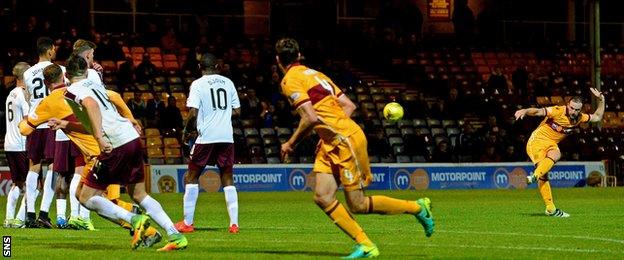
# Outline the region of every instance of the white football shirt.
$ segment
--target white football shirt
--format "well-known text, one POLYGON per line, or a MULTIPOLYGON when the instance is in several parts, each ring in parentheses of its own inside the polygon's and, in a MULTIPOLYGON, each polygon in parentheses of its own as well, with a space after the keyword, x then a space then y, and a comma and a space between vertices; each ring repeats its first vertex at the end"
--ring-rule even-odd
POLYGON ((87 79, 91 80, 92 81, 97 84, 104 85, 102 79, 100 75, 96 70, 92 69, 88 69, 87 72, 87 79))
MULTIPOLYGON (((87 79, 97 84, 99 84, 103 85, 102 78, 101 80, 100 75, 96 70, 92 69, 88 69, 87 73, 87 79)), ((70 141, 69 137, 61 130, 60 129, 56 131, 55 141, 70 141)))
POLYGON ((25 90, 20 87, 16 87, 11 90, 6 100, 5 109, 5 115, 6 131, 4 139, 4 150, 6 151, 17 152, 26 151, 26 137, 20 134, 19 127, 19 123, 28 115, 29 105, 25 98, 25 90))
MULTIPOLYGON (((108 138, 113 148, 119 147, 135 139, 139 138, 139 135, 129 120, 123 117, 117 112, 116 108, 107 95, 106 90, 103 85, 95 83, 92 80, 84 79, 70 85, 67 89, 66 97, 80 104, 84 98, 90 97, 94 99, 98 105, 101 113, 104 138, 108 138)), ((82 123, 86 125, 90 125, 90 122, 82 123)), ((82 112, 86 114, 86 110, 82 112)), ((81 118, 81 116, 76 117, 81 118)))
MULTIPOLYGON (((29 113, 34 113, 38 105, 42 99, 49 95, 50 91, 46 86, 44 82, 43 70, 48 66, 54 63, 48 61, 43 61, 34 65, 24 72, 23 77, 27 92, 30 96, 30 109, 29 113)), ((42 124, 37 127, 37 129, 45 129, 50 127, 46 124, 42 124)), ((66 70, 64 66, 60 66, 64 74, 66 70)), ((67 82, 66 78, 64 82, 67 82)))
POLYGON ((187 101, 187 107, 198 109, 197 127, 198 131, 198 136, 195 143, 205 144, 214 143, 233 143, 233 130, 231 121, 232 109, 239 108, 240 103, 236 89, 232 81, 226 77, 214 74, 212 75, 205 75, 191 83, 189 95, 187 101))

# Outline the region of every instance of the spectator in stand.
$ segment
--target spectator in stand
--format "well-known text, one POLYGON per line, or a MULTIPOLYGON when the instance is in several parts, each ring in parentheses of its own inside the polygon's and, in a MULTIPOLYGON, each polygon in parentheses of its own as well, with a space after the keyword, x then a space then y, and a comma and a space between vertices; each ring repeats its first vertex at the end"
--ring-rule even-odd
POLYGON ((468 0, 455 0, 455 6, 454 11, 452 15, 452 20, 454 27, 456 38, 459 44, 468 44, 472 42, 474 31, 475 22, 475 18, 473 12, 468 5, 468 0))
POLYGON ((241 118, 244 119, 252 119, 256 120, 258 119, 260 115, 261 109, 260 99, 256 96, 256 93, 254 89, 248 89, 246 95, 243 95, 242 99, 241 100, 241 110, 246 112, 241 114, 241 118))
POLYGON ((432 161, 435 162, 451 162, 453 161, 451 151, 450 153, 449 144, 447 141, 440 141, 433 152, 432 157, 432 161))
POLYGON ((133 98, 129 100, 127 104, 134 117, 141 122, 143 126, 146 125, 145 119, 146 107, 146 102, 141 99, 141 95, 139 92, 135 92, 133 98))
POLYGON ((367 134, 368 146, 368 151, 370 155, 375 155, 385 159, 393 159, 393 153, 392 148, 385 137, 383 129, 384 128, 378 127, 371 131, 372 134, 367 134))
POLYGON ((73 50, 73 43, 66 39, 61 39, 55 43, 59 46, 57 50, 56 59, 61 60, 65 60, 69 57, 73 50))
POLYGON ((261 127, 264 128, 273 128, 274 126, 274 106, 269 103, 265 101, 262 101, 261 104, 262 109, 261 110, 260 117, 262 121, 261 127))
POLYGON ((258 97, 264 100, 270 100, 271 98, 271 90, 268 85, 263 74, 261 73, 257 73, 254 78, 249 84, 249 88, 253 89, 257 92, 258 97))
POLYGON ((475 151, 480 151, 482 147, 481 145, 481 141, 470 123, 464 123, 462 130, 458 138, 458 144, 456 145, 456 149, 461 157, 460 156, 460 161, 473 161, 477 159, 475 155, 475 151))
POLYGON ((402 102, 404 109, 409 113, 405 113, 404 117, 405 119, 422 118, 426 117, 429 113, 429 109, 426 101, 425 100, 424 95, 421 91, 415 100, 406 100, 402 102))
POLYGON ((508 87, 507 84, 507 80, 505 76, 503 74, 501 66, 497 65, 496 65, 492 71, 489 77, 487 86, 490 92, 491 93, 495 93, 493 92, 498 91, 498 93, 503 93, 503 91, 507 91, 508 87))
POLYGON ((129 90, 133 90, 134 75, 134 71, 133 60, 131 56, 127 56, 124 62, 120 64, 118 70, 117 75, 120 91, 124 92, 129 90))
POLYGON ((528 79, 529 81, 527 67, 526 65, 521 65, 516 68, 512 75, 512 82, 513 86, 517 91, 518 99, 515 100, 519 101, 521 104, 525 104, 527 102, 528 92, 528 79))
POLYGON ((291 128, 295 119, 294 115, 289 103, 285 100, 283 98, 279 98, 277 102, 274 114, 275 125, 278 127, 282 127, 291 128))
POLYGON ((505 162, 509 162, 520 161, 521 159, 517 152, 516 151, 515 146, 510 144, 511 145, 507 145, 503 154, 501 157, 501 160, 505 162))
POLYGON ((455 88, 451 88, 449 91, 448 99, 445 101, 446 103, 444 111, 444 118, 451 119, 455 119, 455 120, 463 118, 464 114, 465 105, 459 96, 459 91, 455 88))
POLYGON ((158 119, 163 118, 164 111, 165 109, 165 105, 163 101, 161 99, 161 94, 154 92, 152 94, 154 98, 149 100, 148 101, 146 105, 146 119, 147 127, 158 127, 158 119))
POLYGON ((158 26, 154 23, 149 23, 147 32, 144 33, 142 38, 143 40, 144 45, 148 47, 156 47, 160 45, 161 34, 159 30, 158 31, 158 26))
POLYGON ((147 84, 156 76, 157 70, 156 66, 151 62, 149 53, 144 53, 142 57, 142 62, 137 66, 135 71, 137 83, 142 84, 147 84))
POLYGON ((172 28, 167 30, 166 34, 160 39, 162 50, 166 53, 176 53, 180 50, 179 49, 183 47, 178 40, 174 30, 172 28))
POLYGON ((496 147, 492 145, 488 145, 485 149, 485 153, 481 156, 479 161, 482 162, 501 162, 501 156, 497 153, 496 148, 496 147))
POLYGON ((175 131, 180 132, 183 126, 183 120, 180 109, 176 105, 176 99, 172 95, 168 97, 167 105, 162 114, 159 121, 159 128, 164 130, 168 130, 175 129, 175 131))

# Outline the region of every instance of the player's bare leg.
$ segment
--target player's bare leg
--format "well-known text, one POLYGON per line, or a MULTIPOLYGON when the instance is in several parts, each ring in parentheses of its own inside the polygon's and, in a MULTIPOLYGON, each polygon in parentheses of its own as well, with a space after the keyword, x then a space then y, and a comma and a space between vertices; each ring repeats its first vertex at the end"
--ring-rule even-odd
MULTIPOLYGON (((145 182, 127 185, 128 191, 133 200, 146 210, 146 213, 160 226, 166 231, 169 237, 169 242, 163 247, 157 250, 160 251, 167 251, 183 249, 187 247, 188 243, 186 238, 178 232, 173 223, 160 204, 160 203, 147 194, 145 188, 145 182)), ((134 236, 137 237, 136 230, 134 236)), ((139 234, 140 236, 144 236, 144 234, 139 234)))
POLYGON ((235 234, 239 232, 238 213, 238 200, 236 188, 233 181, 233 170, 231 166, 226 168, 220 168, 220 177, 223 189, 230 222, 228 231, 235 234))
POLYGON ((196 169, 189 169, 184 176, 185 187, 185 191, 183 199, 183 205, 184 219, 176 223, 175 226, 178 231, 184 233, 189 233, 194 232, 194 214, 197 200, 199 192, 198 181, 200 174, 200 170, 196 169))
MULTIPOLYGON (((374 244, 368 237, 361 227, 343 205, 336 198, 336 192, 338 188, 337 182, 332 174, 318 173, 316 175, 315 197, 314 198, 315 202, 339 228, 357 242, 356 251, 359 251, 358 255, 365 256, 376 256, 380 253, 374 244)), ((355 254, 351 254, 346 258, 353 258, 355 254)))

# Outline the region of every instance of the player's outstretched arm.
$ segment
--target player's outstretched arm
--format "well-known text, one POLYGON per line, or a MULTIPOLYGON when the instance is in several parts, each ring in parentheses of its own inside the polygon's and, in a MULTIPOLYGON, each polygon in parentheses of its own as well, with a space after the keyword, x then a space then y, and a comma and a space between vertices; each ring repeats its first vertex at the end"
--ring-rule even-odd
POLYGON ((283 159, 285 156, 293 152, 296 144, 312 130, 314 125, 319 124, 320 122, 319 118, 314 110, 310 101, 308 101, 298 106, 297 111, 300 116, 299 124, 297 128, 291 137, 288 141, 282 144, 281 149, 281 153, 283 159))
POLYGON ((546 116, 546 109, 544 108, 528 108, 524 109, 521 109, 516 111, 514 115, 515 115, 515 119, 518 120, 522 119, 526 116, 546 116))
POLYGON ((91 133, 79 122, 72 122, 65 120, 61 120, 56 118, 52 118, 48 120, 48 126, 53 130, 65 129, 67 131, 72 132, 76 132, 90 135, 91 133))
POLYGON ((198 109, 193 107, 190 107, 190 108, 187 121, 183 130, 183 141, 184 143, 188 143, 189 139, 197 132, 197 128, 196 121, 197 121, 198 109))
POLYGON ((602 120, 605 109, 605 98, 603 94, 596 89, 594 88, 590 88, 590 90, 595 97, 597 98, 598 102, 597 107, 595 111, 591 116, 590 118, 590 122, 599 122, 602 120))
POLYGON ((20 131, 20 134, 24 136, 27 136, 33 133, 36 128, 36 126, 34 127, 28 124, 27 119, 25 119, 21 121, 18 126, 20 131))
POLYGON ((349 96, 342 94, 338 99, 338 101, 346 115, 349 117, 350 117, 357 107, 348 97, 349 96))

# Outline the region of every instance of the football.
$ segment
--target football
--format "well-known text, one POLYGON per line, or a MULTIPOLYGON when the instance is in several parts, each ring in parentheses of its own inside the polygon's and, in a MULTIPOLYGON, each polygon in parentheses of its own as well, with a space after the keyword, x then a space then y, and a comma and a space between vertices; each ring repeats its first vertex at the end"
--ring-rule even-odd
POLYGON ((396 121, 402 119, 402 118, 404 114, 404 110, 402 106, 398 103, 396 102, 387 103, 383 110, 383 114, 384 116, 387 120, 396 121))

